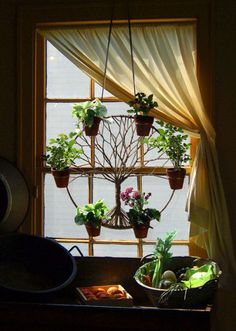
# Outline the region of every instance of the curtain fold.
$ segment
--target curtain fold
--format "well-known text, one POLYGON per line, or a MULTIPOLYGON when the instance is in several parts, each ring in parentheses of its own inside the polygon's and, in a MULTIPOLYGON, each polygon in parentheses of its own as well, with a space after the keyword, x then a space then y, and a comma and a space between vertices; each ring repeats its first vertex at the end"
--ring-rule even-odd
MULTIPOLYGON (((224 270, 235 264, 229 220, 218 164, 215 145, 215 132, 203 104, 196 73, 196 27, 194 23, 177 24, 168 24, 132 25, 132 36, 134 57, 135 87, 137 92, 152 93, 158 102, 158 109, 153 110, 152 115, 157 118, 170 122, 185 129, 199 137, 199 144, 193 167, 187 205, 191 227, 192 241, 201 246, 206 246, 209 256, 213 258, 221 265, 224 270)), ((72 62, 102 86, 103 80, 109 26, 99 26, 53 29, 46 29, 38 31, 42 34, 72 62)), ((117 25, 112 28, 105 87, 109 92, 125 101, 133 99, 133 82, 132 77, 129 34, 127 26, 117 25)))

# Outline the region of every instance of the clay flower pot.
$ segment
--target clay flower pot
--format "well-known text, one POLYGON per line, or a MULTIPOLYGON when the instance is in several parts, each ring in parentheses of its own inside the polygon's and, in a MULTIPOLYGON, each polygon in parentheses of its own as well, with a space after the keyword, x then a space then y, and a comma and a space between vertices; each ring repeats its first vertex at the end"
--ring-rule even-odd
POLYGON ((138 136, 148 136, 150 132, 154 119, 153 117, 149 116, 139 115, 135 115, 134 118, 135 123, 136 127, 136 132, 138 136))
POLYGON ((185 176, 186 174, 186 170, 183 168, 178 169, 174 168, 170 168, 168 169, 167 170, 167 174, 169 182, 171 189, 175 190, 180 189, 182 189, 184 181, 185 176))
POLYGON ((100 235, 101 227, 102 226, 96 227, 95 227, 89 222, 88 221, 85 225, 88 235, 92 237, 95 237, 100 235))
POLYGON ((53 176, 57 187, 60 188, 66 188, 68 185, 69 183, 70 169, 69 167, 63 170, 57 170, 53 168, 51 168, 51 172, 53 176))
POLYGON ((93 125, 90 127, 89 127, 85 125, 84 124, 84 128, 86 136, 96 136, 98 134, 99 126, 101 119, 100 117, 94 117, 93 125))
POLYGON ((136 238, 140 239, 145 238, 147 237, 149 226, 149 224, 141 224, 139 225, 133 225, 133 230, 136 238))

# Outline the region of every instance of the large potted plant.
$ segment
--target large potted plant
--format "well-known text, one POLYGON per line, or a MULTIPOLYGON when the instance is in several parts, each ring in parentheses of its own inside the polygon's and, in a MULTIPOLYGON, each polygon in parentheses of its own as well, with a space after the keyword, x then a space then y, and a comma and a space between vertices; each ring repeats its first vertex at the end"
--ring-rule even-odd
POLYGON ((161 152, 166 154, 172 163, 173 167, 167 169, 167 174, 169 181, 170 187, 174 190, 183 188, 183 184, 187 169, 183 168, 183 164, 191 160, 191 158, 188 152, 191 144, 187 142, 188 134, 184 134, 184 130, 169 123, 166 123, 162 121, 155 121, 159 126, 158 131, 159 135, 156 137, 145 138, 144 141, 152 148, 158 148, 158 152, 161 152))
POLYGON ((105 217, 106 212, 107 213, 108 209, 106 205, 103 201, 103 200, 99 199, 96 203, 86 204, 83 208, 77 207, 77 212, 75 218, 75 223, 78 225, 85 225, 87 231, 89 236, 95 237, 100 235, 100 233, 102 221, 105 217))
POLYGON ((75 104, 74 105, 72 111, 72 115, 78 118, 81 123, 82 123, 84 131, 87 136, 96 136, 98 132, 101 119, 104 119, 107 113, 107 109, 98 98, 97 98, 92 101, 87 101, 83 103, 75 104))
POLYGON ((148 113, 154 108, 158 106, 157 102, 153 100, 153 94, 148 95, 147 97, 145 93, 141 92, 140 92, 136 94, 134 99, 128 102, 129 106, 133 107, 127 111, 131 114, 134 113, 134 118, 136 126, 136 131, 138 136, 148 136, 153 123, 154 118, 150 116, 148 116, 148 113))
POLYGON ((122 200, 126 206, 127 204, 130 208, 127 213, 130 225, 133 227, 134 233, 136 238, 147 238, 148 230, 151 226, 150 225, 151 220, 155 220, 160 221, 160 216, 161 216, 159 211, 153 208, 145 208, 152 193, 149 193, 134 191, 132 187, 128 187, 126 190, 120 193, 121 200, 122 200))
POLYGON ((46 146, 46 155, 43 155, 43 159, 45 160, 47 164, 51 166, 51 172, 54 177, 57 187, 62 188, 67 187, 68 185, 70 173, 70 167, 75 164, 75 160, 78 159, 83 152, 82 150, 75 147, 76 142, 75 138, 77 134, 76 132, 71 132, 67 135, 65 134, 59 134, 57 138, 52 138, 48 141, 50 145, 46 146))

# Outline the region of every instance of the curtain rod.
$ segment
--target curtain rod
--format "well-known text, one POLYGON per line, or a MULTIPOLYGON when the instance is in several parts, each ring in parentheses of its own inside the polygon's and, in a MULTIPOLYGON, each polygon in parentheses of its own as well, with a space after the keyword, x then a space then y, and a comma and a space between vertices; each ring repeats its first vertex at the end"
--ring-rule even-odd
MULTIPOLYGON (((91 21, 65 22, 53 22, 37 23, 37 28, 51 28, 49 27, 56 28, 60 28, 65 26, 68 27, 73 27, 89 25, 106 25, 110 23, 110 21, 108 20, 100 20, 94 21, 96 20, 89 20, 91 21)), ((197 18, 163 18, 159 19, 130 19, 131 24, 132 23, 184 23, 197 22, 197 18)), ((115 20, 114 19, 113 24, 127 24, 128 20, 126 19, 124 20, 115 20)))

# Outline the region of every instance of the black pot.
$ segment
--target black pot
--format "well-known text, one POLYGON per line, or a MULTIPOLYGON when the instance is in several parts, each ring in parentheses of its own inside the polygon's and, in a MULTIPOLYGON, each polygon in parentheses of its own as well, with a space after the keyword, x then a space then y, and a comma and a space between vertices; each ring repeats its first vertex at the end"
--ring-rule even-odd
POLYGON ((70 285, 74 279, 77 273, 77 267, 73 256, 61 245, 55 241, 37 236, 14 233, 0 236, 0 293, 9 297, 39 298, 47 298, 58 293, 70 285))

